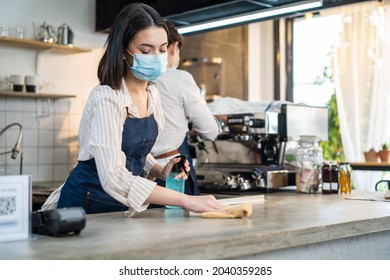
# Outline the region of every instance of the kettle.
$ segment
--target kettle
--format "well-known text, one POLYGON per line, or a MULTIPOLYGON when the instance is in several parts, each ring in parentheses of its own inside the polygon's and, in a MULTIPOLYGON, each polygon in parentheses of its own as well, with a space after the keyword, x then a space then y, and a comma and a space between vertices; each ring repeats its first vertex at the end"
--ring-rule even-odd
POLYGON ((64 22, 64 24, 57 28, 57 43, 60 44, 68 46, 73 46, 73 42, 74 34, 70 27, 66 24, 64 22))
POLYGON ((51 43, 55 43, 56 41, 56 32, 53 26, 49 25, 48 26, 44 20, 43 24, 38 27, 37 28, 33 22, 33 24, 35 39, 38 40, 45 42, 51 43))

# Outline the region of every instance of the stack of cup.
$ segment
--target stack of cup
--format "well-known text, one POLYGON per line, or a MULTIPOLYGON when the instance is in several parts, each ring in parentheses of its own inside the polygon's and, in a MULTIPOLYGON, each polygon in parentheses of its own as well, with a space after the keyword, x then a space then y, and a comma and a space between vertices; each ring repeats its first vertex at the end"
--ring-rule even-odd
POLYGON ((26 87, 26 92, 30 92, 35 93, 37 88, 37 76, 32 75, 28 75, 24 77, 23 75, 12 75, 11 78, 12 85, 12 90, 15 92, 22 92, 24 88, 24 84, 26 87))
POLYGON ((13 91, 18 92, 22 92, 24 87, 24 76, 22 75, 12 75, 11 78, 11 80, 13 84, 13 91))
POLYGON ((37 84, 37 80, 36 76, 26 76, 25 79, 26 91, 29 92, 35 93, 36 92, 37 84))

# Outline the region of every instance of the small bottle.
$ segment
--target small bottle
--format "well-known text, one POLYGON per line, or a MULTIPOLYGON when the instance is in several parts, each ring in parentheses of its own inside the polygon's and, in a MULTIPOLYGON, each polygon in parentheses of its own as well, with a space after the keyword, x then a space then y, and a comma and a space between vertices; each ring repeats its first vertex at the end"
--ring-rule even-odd
POLYGON ((341 164, 340 162, 339 175, 340 193, 343 194, 347 194, 351 193, 351 173, 350 164, 347 162, 342 162, 341 164))
POLYGON ((339 169, 338 165, 336 161, 330 163, 331 165, 331 193, 335 193, 338 194, 339 192, 339 169))
POLYGON ((330 194, 331 192, 331 184, 332 180, 331 173, 331 166, 329 162, 324 162, 322 166, 322 193, 325 194, 330 194))
MULTIPOLYGON (((182 193, 184 193, 185 184, 185 180, 181 178, 179 179, 175 179, 175 176, 179 174, 182 167, 181 166, 181 162, 177 163, 172 167, 171 173, 167 176, 166 181, 166 185, 164 186, 168 189, 169 189, 182 193)), ((166 208, 182 208, 178 206, 174 206, 166 205, 166 208)))

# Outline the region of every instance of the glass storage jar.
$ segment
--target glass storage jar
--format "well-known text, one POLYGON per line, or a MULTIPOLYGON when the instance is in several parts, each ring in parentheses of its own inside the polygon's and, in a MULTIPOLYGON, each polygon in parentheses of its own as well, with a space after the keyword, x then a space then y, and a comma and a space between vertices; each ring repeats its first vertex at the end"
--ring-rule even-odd
POLYGON ((319 144, 320 142, 320 138, 316 136, 300 136, 296 150, 296 164, 298 168, 296 175, 296 188, 297 192, 312 193, 321 193, 321 179, 322 177, 321 172, 321 168, 323 160, 323 153, 322 149, 319 144))

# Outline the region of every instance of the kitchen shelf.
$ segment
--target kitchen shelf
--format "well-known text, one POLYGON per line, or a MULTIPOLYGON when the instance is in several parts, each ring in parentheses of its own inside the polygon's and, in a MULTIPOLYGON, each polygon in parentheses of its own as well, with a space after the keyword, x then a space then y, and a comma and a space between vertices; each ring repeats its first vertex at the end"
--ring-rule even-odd
POLYGON ((4 91, 0 91, 0 97, 14 97, 33 98, 48 98, 55 99, 68 98, 72 98, 76 97, 76 95, 62 94, 56 94, 36 93, 22 92, 4 91))
POLYGON ((90 52, 91 50, 92 49, 76 47, 75 46, 71 47, 54 43, 48 43, 36 40, 27 39, 23 39, 8 37, 0 36, 0 44, 5 45, 17 47, 28 48, 30 48, 38 50, 50 50, 61 53, 75 53, 90 52))

